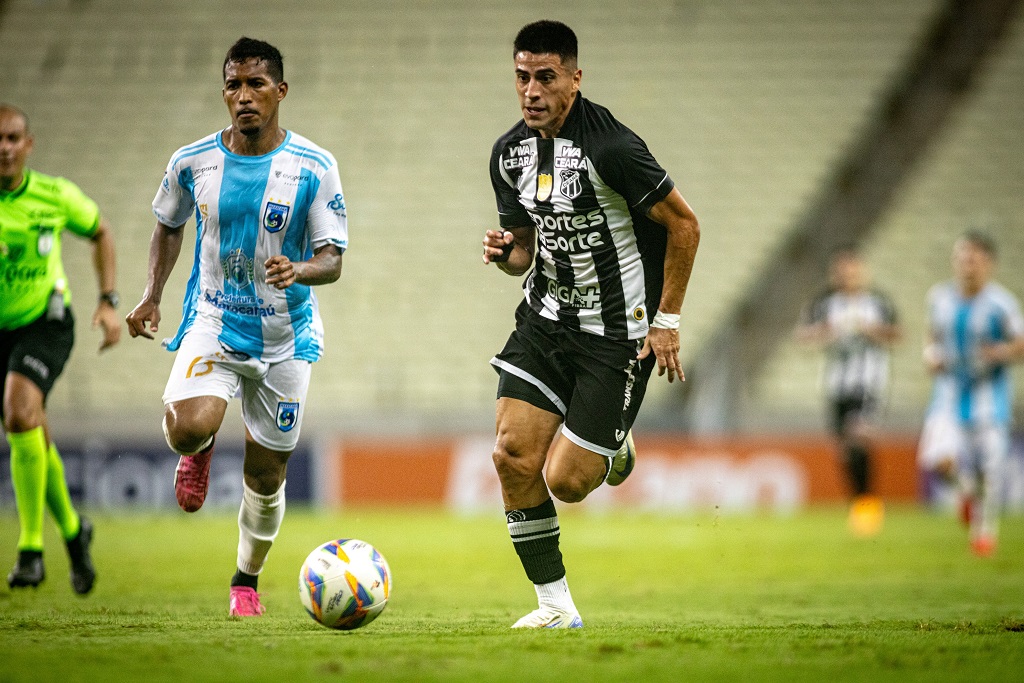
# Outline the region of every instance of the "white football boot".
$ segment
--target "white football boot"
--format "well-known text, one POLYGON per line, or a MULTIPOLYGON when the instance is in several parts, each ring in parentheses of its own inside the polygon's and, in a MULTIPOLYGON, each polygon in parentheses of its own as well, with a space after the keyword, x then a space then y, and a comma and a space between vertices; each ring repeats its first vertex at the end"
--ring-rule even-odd
POLYGON ((566 612, 550 607, 542 606, 519 619, 511 628, 583 628, 583 623, 579 614, 566 612))
POLYGON ((605 480, 608 485, 613 486, 618 486, 627 478, 634 469, 636 458, 636 453, 631 430, 629 430, 620 448, 613 457, 605 480))

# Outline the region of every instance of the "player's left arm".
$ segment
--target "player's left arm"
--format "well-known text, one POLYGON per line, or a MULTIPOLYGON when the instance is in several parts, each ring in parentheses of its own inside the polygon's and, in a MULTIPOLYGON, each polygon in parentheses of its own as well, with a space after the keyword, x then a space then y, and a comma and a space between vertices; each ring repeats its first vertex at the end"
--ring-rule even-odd
POLYGON ((296 283, 310 286, 328 284, 338 280, 342 270, 342 250, 334 244, 326 244, 316 249, 313 256, 308 261, 293 262, 285 255, 275 255, 266 260, 266 284, 282 290, 296 283))
MULTIPOLYGON (((660 313, 678 318, 687 288, 700 238, 699 225, 695 214, 677 189, 673 188, 666 197, 652 206, 648 213, 649 218, 665 227, 667 234, 667 242, 664 266, 664 281, 658 309, 660 313)), ((644 359, 653 351, 657 359, 659 377, 668 372, 668 381, 672 382, 677 374, 680 380, 685 379, 679 358, 679 343, 678 326, 665 328, 658 326, 653 321, 638 358, 644 359)))
POLYGON ((1024 361, 1024 322, 1018 304, 1014 301, 1007 306, 1004 317, 1004 328, 1008 339, 983 346, 979 352, 985 362, 996 365, 1012 364, 1024 361))
POLYGON ((100 297, 95 311, 92 317, 92 328, 101 327, 103 332, 103 339, 99 347, 100 351, 107 349, 118 343, 121 333, 120 319, 115 308, 116 300, 116 256, 114 239, 110 224, 101 216, 96 230, 91 237, 93 266, 97 275, 100 297))
POLYGON ((342 256, 348 245, 347 210, 337 165, 328 153, 332 163, 319 179, 319 185, 308 211, 306 226, 308 237, 313 249, 313 256, 305 261, 292 262, 287 256, 280 254, 270 257, 264 262, 266 284, 282 290, 294 284, 313 286, 333 283, 339 279, 342 269, 342 256))
POLYGON ((862 334, 874 343, 883 346, 893 346, 902 340, 902 328, 899 322, 895 307, 888 297, 879 293, 875 295, 880 299, 882 310, 882 318, 880 322, 864 326, 861 330, 862 334))

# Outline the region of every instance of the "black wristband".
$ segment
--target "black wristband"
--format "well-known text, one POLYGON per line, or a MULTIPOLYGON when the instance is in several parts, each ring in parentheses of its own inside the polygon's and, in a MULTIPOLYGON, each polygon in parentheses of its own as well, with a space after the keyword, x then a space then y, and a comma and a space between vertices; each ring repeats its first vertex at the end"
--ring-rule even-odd
POLYGON ((115 291, 111 291, 109 292, 105 292, 100 294, 99 299, 100 302, 105 302, 115 309, 118 307, 120 300, 118 293, 115 291))
MULTIPOLYGON (((493 262, 507 262, 515 246, 514 240, 512 243, 505 244, 502 248, 502 253, 498 256, 493 256, 489 259, 493 262)), ((503 231, 503 236, 506 232, 508 231, 503 231)))

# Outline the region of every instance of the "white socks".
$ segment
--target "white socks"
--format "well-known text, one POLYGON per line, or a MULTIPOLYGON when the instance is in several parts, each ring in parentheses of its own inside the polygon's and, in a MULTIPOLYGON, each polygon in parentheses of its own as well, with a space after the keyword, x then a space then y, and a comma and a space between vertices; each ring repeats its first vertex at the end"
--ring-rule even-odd
POLYGON ((267 555, 278 533, 285 511, 285 486, 283 482, 277 492, 269 495, 260 495, 248 487, 243 480, 243 496, 238 519, 239 537, 237 567, 241 572, 252 575, 257 575, 261 572, 267 555))
POLYGON ((534 584, 535 590, 537 594, 540 607, 550 607, 571 614, 577 614, 578 611, 572 599, 566 579, 563 575, 563 578, 553 582, 545 584, 534 584))

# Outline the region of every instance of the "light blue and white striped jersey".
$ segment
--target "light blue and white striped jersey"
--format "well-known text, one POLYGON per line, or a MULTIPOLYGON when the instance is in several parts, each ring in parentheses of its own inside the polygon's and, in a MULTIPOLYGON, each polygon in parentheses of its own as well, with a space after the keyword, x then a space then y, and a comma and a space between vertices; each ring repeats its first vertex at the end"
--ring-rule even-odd
POLYGON ((344 251, 348 246, 347 213, 336 161, 330 153, 289 130, 281 146, 263 156, 241 156, 230 152, 222 142, 222 130, 178 150, 173 156, 152 205, 158 221, 174 229, 184 226, 190 216, 195 215, 197 232, 194 262, 184 301, 182 321, 175 337, 166 344, 168 349, 175 352, 185 334, 197 320, 216 327, 221 342, 230 349, 270 363, 296 358, 316 362, 323 351, 323 329, 312 287, 295 283, 283 291, 265 284, 265 260, 281 253, 294 262, 309 260, 314 250, 331 243, 344 251))
POLYGON ((928 293, 928 309, 930 330, 946 363, 946 370, 935 377, 930 413, 941 412, 959 420, 980 424, 1009 424, 1012 412, 1012 385, 1008 366, 987 364, 980 357, 980 348, 992 344, 1007 341, 1024 335, 1024 325, 1018 299, 1003 286, 990 282, 973 298, 965 298, 956 282, 945 282, 934 286, 928 293))

